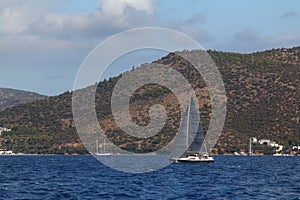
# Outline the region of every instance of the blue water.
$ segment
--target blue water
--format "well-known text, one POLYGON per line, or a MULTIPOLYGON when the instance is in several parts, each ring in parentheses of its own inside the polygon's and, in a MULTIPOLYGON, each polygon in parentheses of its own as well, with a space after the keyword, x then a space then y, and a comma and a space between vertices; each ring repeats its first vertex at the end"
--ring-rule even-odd
POLYGON ((133 174, 120 172, 112 169, 100 163, 92 156, 0 156, 0 199, 120 199, 300 199, 300 157, 231 157, 223 156, 215 157, 215 163, 189 164, 173 164, 161 170, 142 174, 133 174))

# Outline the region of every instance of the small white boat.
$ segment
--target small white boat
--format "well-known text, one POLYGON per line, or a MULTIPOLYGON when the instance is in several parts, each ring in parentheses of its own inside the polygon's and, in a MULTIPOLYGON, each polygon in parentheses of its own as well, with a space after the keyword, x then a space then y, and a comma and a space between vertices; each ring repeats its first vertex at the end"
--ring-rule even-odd
POLYGON ((0 155, 14 155, 13 151, 10 150, 0 149, 0 155))
POLYGON ((100 156, 112 155, 112 153, 107 151, 106 150, 106 143, 104 138, 103 143, 103 148, 101 152, 99 152, 99 138, 97 138, 96 143, 96 151, 95 155, 100 156))
POLYGON ((240 156, 240 154, 238 152, 234 152, 235 157, 236 156, 240 156))
POLYGON ((207 154, 207 155, 198 156, 190 155, 186 157, 182 157, 175 160, 175 162, 178 162, 176 163, 181 162, 214 162, 214 161, 213 157, 212 157, 207 154))
POLYGON ((243 152, 240 152, 240 155, 243 156, 247 156, 247 153, 243 152))
POLYGON ((206 143, 198 111, 192 98, 190 98, 190 101, 181 124, 177 135, 175 141, 172 153, 170 160, 177 163, 184 162, 214 162, 214 158, 208 154, 206 143))
POLYGON ((103 156, 108 155, 112 155, 112 153, 104 152, 100 152, 95 154, 98 156, 103 156))

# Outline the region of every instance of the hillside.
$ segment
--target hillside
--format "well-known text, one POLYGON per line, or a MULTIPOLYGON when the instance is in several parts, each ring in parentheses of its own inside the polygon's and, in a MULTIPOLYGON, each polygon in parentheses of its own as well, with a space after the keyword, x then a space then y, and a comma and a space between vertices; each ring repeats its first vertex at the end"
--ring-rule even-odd
POLYGON ((48 96, 41 95, 37 93, 24 91, 20 90, 5 88, 0 88, 0 111, 2 111, 9 107, 15 106, 20 104, 25 103, 33 102, 33 101, 46 98, 48 96))
MULTIPOLYGON (((268 138, 283 144, 287 147, 300 143, 300 125, 299 121, 300 89, 300 47, 288 49, 277 49, 249 54, 228 53, 215 51, 208 51, 222 74, 228 99, 226 120, 222 135, 215 147, 219 153, 246 150, 249 137, 268 138)), ((17 152, 36 153, 86 153, 75 130, 72 114, 71 101, 72 93, 68 92, 61 95, 13 107, 0 113, 0 125, 12 128, 12 132, 3 134, 2 145, 17 152)), ((164 105, 167 111, 168 119, 162 131, 157 135, 149 139, 135 139, 123 133, 118 128, 111 115, 110 98, 112 91, 120 76, 98 83, 96 97, 96 109, 99 122, 109 138, 121 148, 138 152, 153 151, 167 143, 173 138, 178 129, 180 115, 176 98, 168 89, 157 85, 148 85, 137 90, 131 100, 131 116, 139 124, 146 124, 150 122, 147 113, 150 106, 157 103, 164 105)), ((204 130, 207 130, 210 117, 210 100, 206 86, 200 76, 190 64, 175 54, 171 53, 155 62, 170 66, 180 72, 191 82, 198 97, 200 111, 204 130), (194 77, 198 77, 200 81, 193 82, 194 77)))

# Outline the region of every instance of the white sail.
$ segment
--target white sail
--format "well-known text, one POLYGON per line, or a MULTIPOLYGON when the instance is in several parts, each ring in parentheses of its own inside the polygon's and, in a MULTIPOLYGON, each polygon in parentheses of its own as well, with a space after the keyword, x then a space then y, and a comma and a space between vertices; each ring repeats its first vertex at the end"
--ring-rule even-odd
POLYGON ((206 144, 205 146, 204 140, 204 136, 203 129, 201 123, 199 123, 197 132, 195 137, 189 148, 192 153, 196 153, 203 154, 207 153, 206 144))
POLYGON ((179 162, 212 162, 215 160, 210 156, 208 155, 203 129, 200 120, 199 113, 195 104, 194 100, 191 98, 188 106, 185 113, 184 112, 184 117, 181 123, 173 148, 172 154, 170 159, 179 162))
MULTIPOLYGON (((191 146, 191 145, 196 137, 196 135, 199 125, 199 113, 196 107, 195 103, 192 98, 191 98, 188 106, 185 113, 184 112, 184 117, 182 121, 181 122, 179 129, 173 148, 172 155, 171 157, 175 159, 184 156, 188 153, 195 150, 198 152, 200 148, 199 146, 198 151, 194 148, 194 145, 191 146)), ((202 131, 202 126, 201 129, 202 131)))
MULTIPOLYGON (((181 122, 176 139, 174 144, 172 153, 171 158, 172 159, 176 159, 182 156, 186 151, 188 147, 187 142, 187 132, 188 126, 187 128, 188 122, 188 114, 187 110, 184 114, 184 117, 182 121, 181 122)), ((187 109, 188 111, 188 108, 187 109)))

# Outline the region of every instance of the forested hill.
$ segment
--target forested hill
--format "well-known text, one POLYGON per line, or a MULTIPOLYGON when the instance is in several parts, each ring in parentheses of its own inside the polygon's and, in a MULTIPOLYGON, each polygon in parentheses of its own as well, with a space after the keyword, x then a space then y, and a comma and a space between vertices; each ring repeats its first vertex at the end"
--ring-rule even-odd
POLYGON ((19 104, 32 102, 33 101, 46 98, 47 96, 32 92, 25 91, 13 89, 5 88, 0 88, 0 111, 4 110, 9 107, 15 106, 19 104))
MULTIPOLYGON (((268 138, 288 147, 300 143, 300 128, 299 119, 300 113, 299 109, 300 103, 300 47, 287 49, 283 48, 250 54, 228 53, 216 51, 208 51, 221 72, 224 82, 228 100, 226 122, 221 136, 216 146, 219 153, 243 150, 247 149, 249 137, 268 138)), ((71 102, 72 92, 67 92, 61 95, 10 108, 0 113, 0 125, 12 128, 12 132, 4 133, 2 140, 2 145, 17 152, 34 153, 86 153, 75 130, 72 114, 71 102)), ((150 106, 156 103, 163 104, 166 108, 169 119, 161 133, 150 139, 132 140, 120 131, 112 118, 110 107, 110 95, 120 76, 99 83, 96 98, 96 108, 99 121, 109 138, 122 148, 138 152, 153 151, 164 145, 173 138, 178 129, 180 115, 178 111, 178 105, 175 97, 168 89, 155 85, 151 85, 139 89, 131 100, 132 106, 131 113, 134 120, 139 124, 149 124, 148 110, 150 106)), ((199 106, 204 129, 208 127, 210 112, 210 100, 205 83, 200 78, 195 82, 191 81, 199 99, 199 106)), ((188 79, 200 75, 185 60, 173 53, 156 61, 156 62, 170 66, 177 70, 188 79)))

